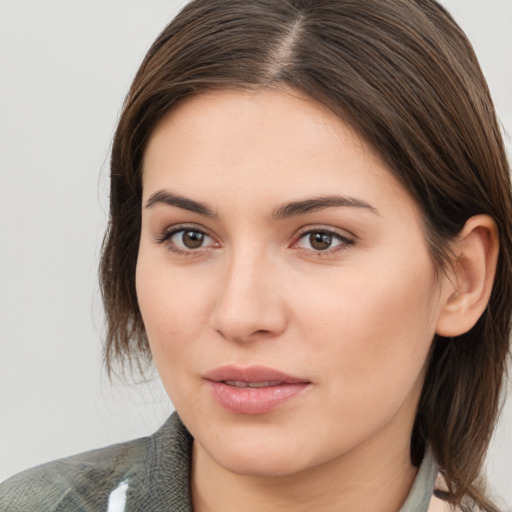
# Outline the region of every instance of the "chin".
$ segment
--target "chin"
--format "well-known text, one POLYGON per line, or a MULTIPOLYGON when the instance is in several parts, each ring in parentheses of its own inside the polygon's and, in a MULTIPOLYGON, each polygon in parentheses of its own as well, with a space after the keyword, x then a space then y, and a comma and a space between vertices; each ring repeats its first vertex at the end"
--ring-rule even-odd
MULTIPOLYGON (((258 427, 221 429, 220 432, 209 432, 205 435, 196 437, 195 440, 201 450, 218 465, 230 472, 240 475, 260 477, 284 477, 292 475, 322 463, 315 454, 309 452, 303 440, 290 434, 290 430, 281 428, 276 429, 266 425, 260 425, 258 427)), ((324 458, 329 460, 329 454, 324 458)))
POLYGON ((221 453, 214 453, 210 454, 220 466, 232 473, 240 475, 255 477, 286 477, 297 473, 309 466, 307 462, 298 459, 296 452, 288 454, 282 453, 271 453, 269 450, 261 448, 249 451, 232 451, 221 453))

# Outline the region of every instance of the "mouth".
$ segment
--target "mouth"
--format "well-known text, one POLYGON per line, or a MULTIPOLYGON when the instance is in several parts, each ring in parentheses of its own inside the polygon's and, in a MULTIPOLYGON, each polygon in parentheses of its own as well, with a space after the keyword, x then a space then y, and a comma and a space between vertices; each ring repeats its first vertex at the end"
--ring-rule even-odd
POLYGON ((242 388, 261 388, 281 385, 283 383, 279 381, 271 381, 253 382, 237 381, 231 380, 222 381, 227 385, 242 388))
POLYGON ((207 373, 204 378, 208 384, 214 398, 217 403, 230 412, 237 414, 253 415, 264 414, 272 411, 293 399, 298 397, 311 386, 311 382, 307 380, 286 374, 280 371, 260 366, 254 366, 247 368, 239 368, 232 366, 224 366, 207 373))

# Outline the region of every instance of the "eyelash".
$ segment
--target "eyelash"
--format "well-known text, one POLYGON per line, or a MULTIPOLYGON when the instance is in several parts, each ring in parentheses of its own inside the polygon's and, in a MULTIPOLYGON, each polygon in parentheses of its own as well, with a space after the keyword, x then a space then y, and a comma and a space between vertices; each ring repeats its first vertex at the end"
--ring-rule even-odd
MULTIPOLYGON (((193 249, 185 250, 177 246, 171 242, 172 237, 179 233, 191 232, 194 233, 199 234, 205 237, 212 238, 204 231, 194 226, 186 226, 176 226, 169 230, 164 232, 159 236, 157 237, 156 242, 163 245, 165 244, 167 249, 172 252, 178 255, 183 256, 188 256, 193 255, 199 251, 193 249)), ((200 247, 197 249, 205 249, 205 247, 200 247)))
POLYGON ((334 254, 340 251, 346 250, 356 242, 353 239, 343 235, 333 230, 320 227, 315 228, 310 228, 300 233, 296 241, 292 243, 292 247, 296 247, 299 249, 312 253, 316 256, 320 257, 334 254), (333 247, 330 247, 324 250, 305 249, 297 246, 300 240, 304 239, 306 237, 314 234, 326 235, 332 238, 332 241, 338 241, 339 243, 333 247))
MULTIPOLYGON (((349 248, 350 246, 354 245, 355 241, 348 237, 344 236, 337 232, 326 228, 319 227, 317 228, 310 228, 301 232, 291 246, 293 248, 311 253, 319 257, 330 255, 349 248), (340 243, 333 247, 329 247, 324 250, 319 250, 303 248, 298 246, 299 242, 306 237, 315 234, 325 235, 340 243)), ((187 232, 195 233, 213 239, 209 234, 204 231, 193 226, 174 226, 171 230, 163 232, 155 241, 159 244, 165 245, 168 250, 180 256, 188 256, 196 254, 201 249, 209 249, 212 247, 198 247, 197 250, 191 249, 185 250, 170 242, 173 237, 178 234, 187 232)))

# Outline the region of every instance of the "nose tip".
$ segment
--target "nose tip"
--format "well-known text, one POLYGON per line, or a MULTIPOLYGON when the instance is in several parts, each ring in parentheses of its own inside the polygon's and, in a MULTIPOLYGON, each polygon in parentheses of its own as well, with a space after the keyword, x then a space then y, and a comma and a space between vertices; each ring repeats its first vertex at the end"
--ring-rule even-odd
POLYGON ((244 343, 259 339, 272 337, 276 334, 277 330, 273 329, 258 329, 256 323, 252 325, 248 322, 240 321, 225 321, 215 330, 225 339, 239 343, 244 343))
POLYGON ((276 284, 274 278, 270 278, 270 274, 265 272, 260 261, 257 270, 250 270, 246 265, 236 271, 233 268, 221 287, 212 316, 212 327, 225 339, 241 343, 261 339, 272 338, 283 332, 286 327, 287 319, 280 288, 276 284))
MULTIPOLYGON (((254 340, 274 337, 281 333, 285 328, 286 321, 285 316, 277 304, 269 305, 268 298, 257 297, 240 297, 236 300, 232 300, 224 298, 221 303, 217 304, 216 310, 213 316, 213 324, 215 329, 223 338, 240 343, 247 342, 254 340)), ((254 294, 258 294, 255 290, 254 294)))

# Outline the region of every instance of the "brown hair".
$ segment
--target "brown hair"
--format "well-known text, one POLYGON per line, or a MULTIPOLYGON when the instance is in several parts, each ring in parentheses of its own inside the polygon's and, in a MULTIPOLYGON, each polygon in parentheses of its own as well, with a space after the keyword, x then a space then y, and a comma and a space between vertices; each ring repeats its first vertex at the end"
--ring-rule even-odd
POLYGON ((325 105, 356 130, 383 159, 416 201, 423 215, 427 243, 437 270, 446 267, 448 246, 472 215, 484 213, 493 217, 499 229, 500 253, 494 286, 488 307, 475 326, 467 333, 455 339, 436 337, 412 435, 411 458, 418 465, 429 443, 449 486, 445 498, 452 503, 461 503, 463 496, 489 512, 496 510, 476 483, 499 409, 502 383, 506 370, 512 307, 512 198, 508 164, 490 94, 469 41, 450 15, 433 0, 194 0, 188 4, 155 41, 139 69, 126 100, 114 139, 111 164, 110 222, 104 243, 100 274, 107 319, 105 354, 106 366, 111 372, 113 360, 150 362, 151 357, 135 291, 135 271, 139 241, 142 193, 141 160, 150 134, 164 114, 186 98, 216 89, 249 89, 286 86, 296 88, 325 105))

